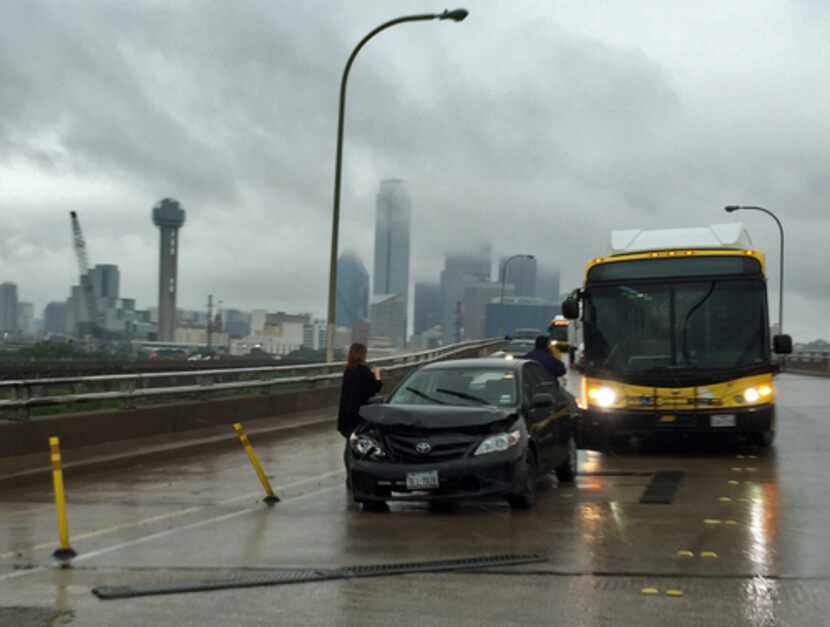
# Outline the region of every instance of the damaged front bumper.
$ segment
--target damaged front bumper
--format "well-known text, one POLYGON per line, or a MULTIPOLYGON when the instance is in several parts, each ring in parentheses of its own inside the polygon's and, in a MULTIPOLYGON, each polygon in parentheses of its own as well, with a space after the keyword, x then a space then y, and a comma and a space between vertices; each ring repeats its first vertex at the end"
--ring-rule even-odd
POLYGON ((376 462, 357 458, 350 452, 349 473, 353 497, 359 501, 441 501, 504 495, 521 491, 525 477, 524 450, 510 450, 508 451, 433 463, 406 464, 389 461, 376 462), (407 486, 407 474, 437 472, 438 487, 426 490, 410 490, 407 486))

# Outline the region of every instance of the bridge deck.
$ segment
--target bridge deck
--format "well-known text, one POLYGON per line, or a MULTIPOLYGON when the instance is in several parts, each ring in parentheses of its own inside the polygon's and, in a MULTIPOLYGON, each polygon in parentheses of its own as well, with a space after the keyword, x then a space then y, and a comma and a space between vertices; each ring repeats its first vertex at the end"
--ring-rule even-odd
POLYGON ((54 570, 49 557, 57 542, 49 478, 42 475, 14 488, 0 484, 0 624, 46 624, 62 611, 66 624, 95 625, 360 624, 478 625, 482 624, 717 625, 823 624, 830 601, 830 463, 830 413, 824 396, 830 387, 828 379, 783 374, 779 379, 779 437, 775 448, 762 453, 676 449, 669 453, 603 455, 581 451, 580 476, 576 486, 558 486, 552 478, 545 483, 534 512, 513 513, 500 501, 466 503, 442 514, 417 505, 394 505, 389 514, 361 513, 350 505, 341 470, 342 438, 321 424, 251 438, 283 501, 270 510, 260 502, 261 490, 241 448, 204 449, 66 472, 72 544, 79 554, 71 570, 54 570), (101 602, 90 593, 93 586, 172 582, 250 573, 253 569, 318 567, 524 552, 546 552, 550 562, 485 573, 423 574, 101 602), (640 504, 640 498, 655 471, 684 470, 685 478, 671 505, 640 504), (657 596, 640 593, 646 586, 659 589, 657 596), (671 588, 683 591, 683 597, 665 596, 671 588))

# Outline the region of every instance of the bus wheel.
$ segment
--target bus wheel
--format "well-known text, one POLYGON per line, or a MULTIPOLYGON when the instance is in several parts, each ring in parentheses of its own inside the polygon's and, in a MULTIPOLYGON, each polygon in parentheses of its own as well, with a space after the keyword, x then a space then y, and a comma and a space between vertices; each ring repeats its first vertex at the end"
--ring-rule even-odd
POLYGON ((752 434, 752 442, 758 446, 762 448, 766 448, 772 445, 775 439, 776 431, 765 431, 761 432, 752 434))

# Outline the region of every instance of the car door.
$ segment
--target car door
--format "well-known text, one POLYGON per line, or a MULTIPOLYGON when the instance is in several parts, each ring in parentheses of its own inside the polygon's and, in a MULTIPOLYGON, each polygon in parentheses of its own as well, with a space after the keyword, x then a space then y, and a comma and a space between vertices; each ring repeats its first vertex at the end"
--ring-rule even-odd
MULTIPOLYGON (((523 385, 527 410, 528 428, 537 447, 538 462, 540 469, 546 472, 551 469, 557 454, 556 449, 556 439, 554 419, 554 407, 533 407, 533 397, 538 393, 548 393, 553 395, 552 380, 541 365, 535 362, 528 362, 524 368, 523 385)), ((554 404, 556 401, 556 396, 554 396, 554 404)))

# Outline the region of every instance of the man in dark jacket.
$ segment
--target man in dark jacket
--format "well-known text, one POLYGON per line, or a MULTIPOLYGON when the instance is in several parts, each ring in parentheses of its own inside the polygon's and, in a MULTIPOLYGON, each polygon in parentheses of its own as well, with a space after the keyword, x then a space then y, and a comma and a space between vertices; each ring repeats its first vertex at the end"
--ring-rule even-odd
POLYGON ((563 363, 551 354, 549 348, 549 338, 545 336, 541 335, 536 338, 534 350, 524 355, 523 358, 533 360, 541 364, 553 378, 566 375, 566 369, 563 363))
POLYGON ((343 376, 337 427, 339 432, 347 439, 362 421, 359 415, 359 409, 367 404, 369 400, 379 392, 382 384, 365 364, 361 363, 345 369, 343 376))

